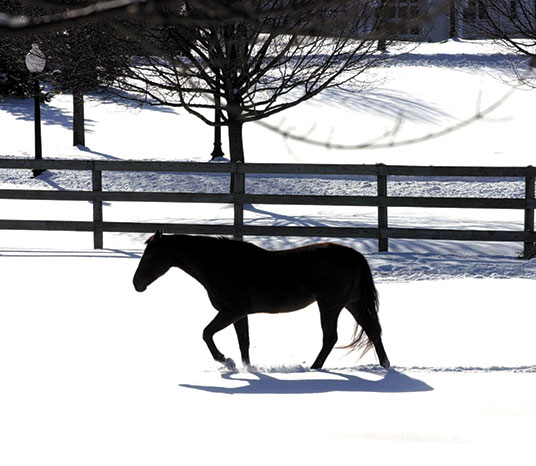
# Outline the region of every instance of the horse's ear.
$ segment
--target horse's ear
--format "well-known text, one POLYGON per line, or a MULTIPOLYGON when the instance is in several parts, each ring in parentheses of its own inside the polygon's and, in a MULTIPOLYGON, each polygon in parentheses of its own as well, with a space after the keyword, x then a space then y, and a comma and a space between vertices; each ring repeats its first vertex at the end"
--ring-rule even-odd
POLYGON ((157 230, 153 235, 146 240, 145 244, 148 245, 148 244, 161 239, 163 235, 162 230, 157 230))

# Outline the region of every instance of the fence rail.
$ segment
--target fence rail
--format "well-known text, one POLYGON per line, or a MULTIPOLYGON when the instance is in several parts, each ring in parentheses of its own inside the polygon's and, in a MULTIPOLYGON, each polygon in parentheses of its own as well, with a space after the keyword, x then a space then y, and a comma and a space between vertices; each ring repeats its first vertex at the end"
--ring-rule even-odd
POLYGON ((0 158, 0 169, 31 169, 91 171, 92 191, 62 191, 15 189, 0 189, 0 199, 48 200, 63 201, 89 201, 93 203, 93 217, 92 221, 20 220, 0 219, 0 229, 85 231, 94 233, 94 248, 103 248, 103 232, 152 232, 159 228, 171 233, 234 235, 237 239, 246 236, 301 236, 377 238, 380 251, 387 251, 389 238, 476 241, 511 241, 524 243, 525 253, 533 248, 536 238, 534 224, 536 167, 448 167, 376 165, 262 164, 237 163, 221 164, 181 162, 67 160, 41 160, 0 158), (388 223, 388 207, 500 209, 512 209, 525 210, 524 231, 432 229, 422 228, 389 228, 388 223), (378 226, 369 228, 351 227, 323 227, 257 226, 244 224, 244 204, 314 205, 331 206, 368 206, 378 208, 378 226), (492 178, 519 178, 525 180, 525 195, 524 199, 502 198, 418 197, 388 196, 388 176, 492 178), (233 225, 149 223, 103 221, 103 201, 198 203, 225 203, 234 205, 233 225), (251 194, 246 192, 246 174, 291 175, 367 175, 377 177, 377 196, 339 196, 251 194), (149 172, 210 173, 229 174, 232 181, 232 192, 219 194, 209 193, 147 192, 106 191, 102 187, 102 171, 149 172))

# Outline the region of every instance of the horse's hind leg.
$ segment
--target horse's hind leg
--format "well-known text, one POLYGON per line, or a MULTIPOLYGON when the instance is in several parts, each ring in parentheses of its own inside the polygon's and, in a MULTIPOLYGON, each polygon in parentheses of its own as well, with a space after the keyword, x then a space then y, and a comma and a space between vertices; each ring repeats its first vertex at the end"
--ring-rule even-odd
POLYGON ((235 322, 234 325, 238 340, 241 354, 242 361, 245 366, 249 366, 250 362, 249 355, 249 343, 250 345, 249 336, 249 332, 248 319, 246 315, 245 317, 235 322))
POLYGON ((323 334, 323 344, 319 354, 311 367, 313 369, 320 369, 323 365, 326 359, 332 350, 336 343, 338 338, 337 331, 337 325, 338 317, 341 311, 341 308, 326 305, 319 302, 320 313, 321 317, 321 323, 323 334))
POLYGON ((381 337, 381 328, 377 314, 368 312, 367 310, 362 308, 358 303, 351 303, 346 306, 372 343, 373 344, 381 366, 387 369, 390 367, 390 363, 385 351, 381 337))

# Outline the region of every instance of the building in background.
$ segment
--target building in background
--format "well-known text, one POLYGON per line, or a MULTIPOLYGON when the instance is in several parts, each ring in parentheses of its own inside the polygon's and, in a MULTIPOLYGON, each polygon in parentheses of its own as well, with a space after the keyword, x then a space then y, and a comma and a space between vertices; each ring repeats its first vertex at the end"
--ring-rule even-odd
POLYGON ((532 0, 464 0, 456 1, 452 4, 447 4, 442 0, 388 0, 384 8, 385 21, 403 25, 407 23, 402 30, 397 29, 397 38, 403 40, 409 40, 435 42, 443 41, 450 38, 473 39, 486 39, 495 38, 497 28, 501 29, 504 33, 519 36, 524 25, 536 27, 536 3, 532 0), (492 22, 494 27, 490 28, 492 22))

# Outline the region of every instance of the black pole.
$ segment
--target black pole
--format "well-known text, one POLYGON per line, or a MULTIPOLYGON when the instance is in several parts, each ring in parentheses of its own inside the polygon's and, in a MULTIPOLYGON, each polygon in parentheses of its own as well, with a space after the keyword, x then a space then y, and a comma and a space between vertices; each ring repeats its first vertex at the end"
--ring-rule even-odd
POLYGON ((84 112, 84 94, 78 89, 74 89, 73 92, 73 146, 82 145, 80 146, 85 146, 85 130, 84 125, 85 121, 84 112))
MULTIPOLYGON (((42 160, 42 150, 41 127, 40 97, 40 85, 37 76, 34 81, 34 124, 35 134, 34 138, 35 144, 35 160, 42 160)), ((46 169, 35 169, 31 171, 33 172, 33 177, 36 177, 43 173, 46 169)))
POLYGON ((222 150, 221 133, 221 118, 220 113, 221 103, 219 95, 215 94, 214 98, 215 106, 215 115, 214 119, 215 123, 214 132, 214 149, 211 155, 213 160, 214 159, 225 156, 222 150))

